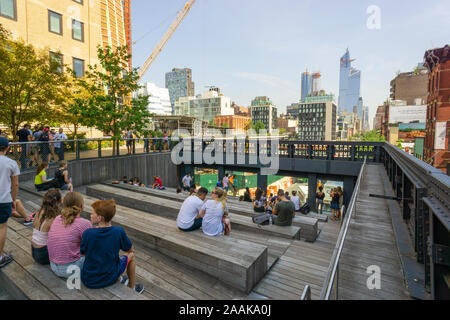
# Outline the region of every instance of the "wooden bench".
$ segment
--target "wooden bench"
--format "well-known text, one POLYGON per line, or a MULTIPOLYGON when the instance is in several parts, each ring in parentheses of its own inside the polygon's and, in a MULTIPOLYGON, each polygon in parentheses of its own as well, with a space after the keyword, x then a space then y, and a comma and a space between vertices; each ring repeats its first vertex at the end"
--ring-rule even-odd
MULTIPOLYGON (((157 196, 161 198, 178 201, 183 201, 189 195, 185 192, 177 194, 175 189, 171 188, 167 188, 166 190, 153 189, 145 187, 140 187, 127 184, 112 184, 112 180, 109 180, 102 183, 101 184, 112 186, 114 187, 149 195, 157 196)), ((231 211, 241 212, 241 214, 250 215, 254 213, 252 208, 252 203, 241 201, 232 196, 228 196, 227 202, 231 211)), ((327 222, 329 217, 325 214, 318 214, 313 212, 309 212, 305 217, 315 218, 322 222, 327 222)))
POLYGON ((9 254, 13 255, 15 260, 0 270, 0 279, 6 283, 8 288, 14 295, 20 299, 41 300, 147 300, 146 296, 138 294, 123 284, 117 283, 104 289, 88 289, 81 283, 81 289, 68 289, 66 280, 58 277, 51 270, 49 266, 45 266, 34 262, 31 253, 31 235, 32 231, 31 227, 24 226, 13 219, 9 219, 8 224, 7 239, 5 245, 4 251, 9 254))
MULTIPOLYGON (((143 240, 147 247, 158 251, 187 265, 200 270, 244 292, 249 293, 265 274, 268 266, 268 254, 266 246, 226 236, 212 237, 204 235, 200 230, 187 233, 183 232, 178 229, 175 221, 163 217, 152 215, 136 210, 118 205, 116 214, 113 220, 113 224, 122 226, 129 235, 143 240)), ((91 203, 98 199, 85 196, 85 211, 91 213, 91 203)))
MULTIPOLYGON (((155 214, 173 219, 177 219, 176 218, 183 202, 166 199, 163 199, 149 195, 126 190, 119 190, 110 186, 104 185, 95 185, 86 187, 86 194, 90 196, 102 199, 110 198, 114 198, 118 204, 131 208, 155 214)), ((275 236, 290 239, 295 239, 299 240, 303 232, 302 227, 296 226, 288 226, 284 227, 273 225, 261 226, 253 223, 251 217, 236 214, 232 215, 233 211, 230 210, 230 217, 233 229, 269 234, 275 236)), ((317 220, 315 220, 316 224, 315 232, 317 233, 317 220)), ((310 232, 306 236, 311 237, 310 232)))

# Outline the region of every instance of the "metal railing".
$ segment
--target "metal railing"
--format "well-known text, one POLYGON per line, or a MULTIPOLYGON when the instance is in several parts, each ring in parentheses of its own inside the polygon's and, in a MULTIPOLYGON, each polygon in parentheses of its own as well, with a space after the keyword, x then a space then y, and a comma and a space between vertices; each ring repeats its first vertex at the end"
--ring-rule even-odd
POLYGON ((171 151, 178 142, 174 141, 170 138, 144 138, 122 139, 101 138, 97 139, 86 139, 53 141, 11 142, 7 156, 18 162, 21 171, 36 167, 39 163, 46 162, 52 163, 61 160, 77 160, 141 154, 157 152, 171 151))
POLYGON ((334 250, 332 256, 326 279, 320 295, 320 300, 330 300, 333 296, 334 300, 338 300, 339 274, 339 266, 340 260, 346 237, 348 232, 349 226, 355 210, 357 198, 360 188, 362 178, 366 164, 366 159, 364 159, 352 196, 347 209, 344 216, 344 211, 342 211, 342 217, 343 215, 342 223, 337 242, 334 250))
POLYGON ((311 290, 310 285, 306 285, 304 289, 301 297, 300 300, 311 300, 311 290))

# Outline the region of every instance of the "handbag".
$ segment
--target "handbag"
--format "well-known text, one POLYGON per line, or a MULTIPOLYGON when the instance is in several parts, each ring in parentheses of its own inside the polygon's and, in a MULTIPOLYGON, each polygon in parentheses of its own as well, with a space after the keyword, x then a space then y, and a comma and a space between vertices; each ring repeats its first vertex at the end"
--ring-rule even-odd
POLYGON ((271 219, 272 219, 272 215, 267 213, 259 213, 261 214, 256 214, 252 216, 252 219, 253 223, 260 225, 267 225, 269 224, 271 219))

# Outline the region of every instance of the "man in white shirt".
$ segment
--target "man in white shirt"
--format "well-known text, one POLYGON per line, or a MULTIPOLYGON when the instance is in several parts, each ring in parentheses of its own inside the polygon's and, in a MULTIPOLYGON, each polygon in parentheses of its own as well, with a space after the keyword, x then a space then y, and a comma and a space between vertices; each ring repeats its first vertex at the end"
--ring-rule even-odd
POLYGON ((300 200, 298 195, 297 197, 297 193, 296 191, 292 191, 292 196, 290 200, 293 202, 295 206, 295 210, 296 212, 300 211, 300 200))
POLYGON ((177 222, 178 228, 182 231, 187 232, 196 230, 200 228, 202 224, 202 219, 199 215, 200 210, 208 193, 208 190, 202 186, 195 195, 190 196, 186 198, 181 207, 179 213, 177 217, 177 222))
POLYGON ((9 142, 5 137, 0 137, 0 269, 13 261, 13 257, 10 255, 2 254, 6 240, 7 228, 7 220, 11 217, 13 208, 15 210, 15 202, 17 198, 19 187, 19 180, 18 180, 20 172, 19 168, 16 162, 5 156, 9 148, 9 142))
POLYGON ((191 182, 192 180, 192 176, 191 178, 190 173, 188 173, 183 177, 182 182, 184 192, 185 191, 189 191, 190 189, 191 182))
POLYGON ((59 128, 59 132, 54 135, 53 140, 58 142, 55 142, 54 144, 55 152, 58 156, 59 157, 59 161, 64 160, 64 146, 65 146, 64 142, 60 142, 63 140, 67 140, 69 138, 63 133, 63 129, 61 128, 59 128))

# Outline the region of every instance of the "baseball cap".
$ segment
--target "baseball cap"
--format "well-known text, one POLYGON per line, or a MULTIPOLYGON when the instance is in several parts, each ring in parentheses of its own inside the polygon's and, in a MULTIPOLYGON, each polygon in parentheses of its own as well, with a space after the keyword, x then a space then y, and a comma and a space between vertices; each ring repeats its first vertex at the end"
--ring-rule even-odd
POLYGON ((7 147, 9 146, 9 142, 7 138, 3 137, 0 137, 0 146, 3 147, 7 147))

